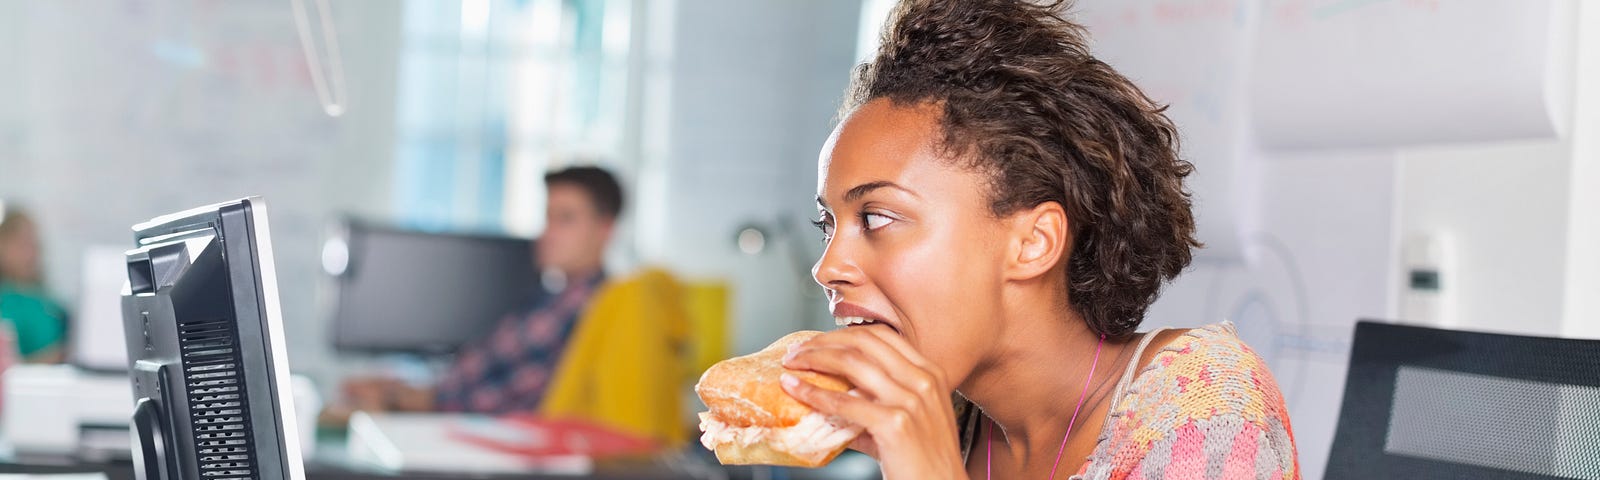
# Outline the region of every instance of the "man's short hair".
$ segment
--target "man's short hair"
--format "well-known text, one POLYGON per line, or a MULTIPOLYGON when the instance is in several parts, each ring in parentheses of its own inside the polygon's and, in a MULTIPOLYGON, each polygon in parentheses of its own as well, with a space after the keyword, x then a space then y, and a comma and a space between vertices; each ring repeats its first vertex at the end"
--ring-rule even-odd
POLYGON ((588 195, 599 213, 607 218, 614 219, 620 215, 623 204, 622 188, 613 175, 606 170, 595 166, 575 166, 547 173, 544 178, 547 187, 558 185, 570 185, 578 187, 588 195))

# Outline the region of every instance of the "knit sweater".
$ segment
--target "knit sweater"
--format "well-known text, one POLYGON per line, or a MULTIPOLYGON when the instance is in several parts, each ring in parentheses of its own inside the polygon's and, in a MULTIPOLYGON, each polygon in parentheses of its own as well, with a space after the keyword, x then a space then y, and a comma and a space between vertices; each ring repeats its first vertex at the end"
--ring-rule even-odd
MULTIPOLYGON (((1129 380, 1122 394, 1114 399, 1096 447, 1072 480, 1261 479, 1297 480, 1301 477, 1289 418, 1281 392, 1263 360, 1236 336, 1232 323, 1225 322, 1192 329, 1159 350, 1150 361, 1129 380)), ((964 453, 976 442, 980 413, 974 408, 960 412, 964 453)))

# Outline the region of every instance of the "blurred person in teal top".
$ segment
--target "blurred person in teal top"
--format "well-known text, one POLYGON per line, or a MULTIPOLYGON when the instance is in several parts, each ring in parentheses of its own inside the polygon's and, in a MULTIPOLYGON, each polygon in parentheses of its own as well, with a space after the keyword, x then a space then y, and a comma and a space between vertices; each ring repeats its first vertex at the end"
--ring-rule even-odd
POLYGON ((44 291, 43 278, 40 266, 41 249, 36 225, 28 215, 17 209, 7 209, 0 218, 0 323, 7 324, 15 333, 17 351, 26 363, 59 363, 63 358, 62 342, 66 332, 66 312, 44 291))

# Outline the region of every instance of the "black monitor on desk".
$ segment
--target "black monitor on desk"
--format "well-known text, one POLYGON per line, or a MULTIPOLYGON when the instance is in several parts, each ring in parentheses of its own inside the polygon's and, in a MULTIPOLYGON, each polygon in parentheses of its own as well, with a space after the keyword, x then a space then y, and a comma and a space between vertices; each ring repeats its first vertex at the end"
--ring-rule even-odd
POLYGON ((532 240, 485 234, 423 232, 347 219, 329 237, 323 248, 323 268, 331 278, 334 317, 332 338, 336 348, 348 352, 381 352, 452 353, 462 344, 485 335, 506 314, 530 305, 541 291, 532 240))
POLYGON ((126 253, 128 284, 124 287, 122 309, 130 372, 136 401, 133 417, 135 475, 141 480, 301 480, 305 478, 298 440, 266 211, 258 198, 249 198, 163 216, 135 226, 135 247, 126 253))

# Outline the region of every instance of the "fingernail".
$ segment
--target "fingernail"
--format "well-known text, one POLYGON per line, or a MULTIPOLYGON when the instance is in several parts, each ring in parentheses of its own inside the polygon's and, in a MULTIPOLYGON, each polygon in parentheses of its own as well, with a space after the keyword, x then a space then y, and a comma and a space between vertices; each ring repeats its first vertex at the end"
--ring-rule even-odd
POLYGON ((780 377, 780 382, 783 386, 788 387, 796 387, 799 383, 799 379, 793 375, 788 373, 783 373, 780 377))

